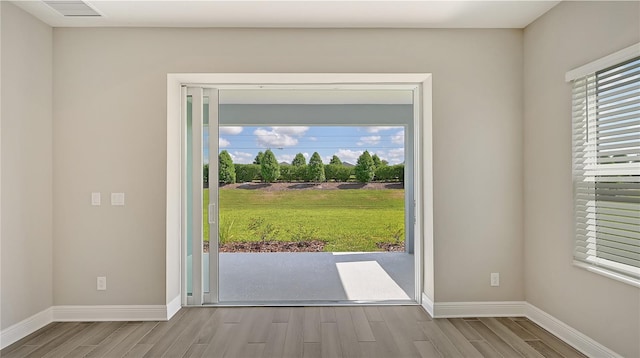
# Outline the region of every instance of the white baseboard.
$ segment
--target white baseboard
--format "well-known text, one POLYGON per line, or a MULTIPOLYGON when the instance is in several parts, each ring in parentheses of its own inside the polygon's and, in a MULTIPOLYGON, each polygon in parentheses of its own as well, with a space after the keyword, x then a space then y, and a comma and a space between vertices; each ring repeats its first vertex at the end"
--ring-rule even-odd
POLYGON ((421 298, 421 305, 429 315, 433 318, 434 316, 434 304, 432 300, 424 293, 422 293, 421 298))
POLYGON ((181 296, 179 295, 176 297, 170 302, 166 305, 166 318, 164 319, 168 320, 172 318, 181 308, 181 296))
POLYGON ((28 318, 5 329, 0 332, 0 350, 10 345, 52 322, 61 322, 72 321, 77 322, 110 321, 164 321, 168 320, 180 310, 181 306, 180 295, 166 305, 104 305, 82 306, 52 306, 28 318))
POLYGON ((576 349, 580 351, 589 357, 604 357, 621 358, 623 357, 570 326, 533 305, 526 303, 526 317, 576 349))
POLYGON ((601 357, 622 358, 621 356, 608 348, 551 315, 525 301, 485 302, 439 302, 433 303, 424 293, 422 296, 422 306, 433 318, 474 317, 509 317, 522 316, 526 317, 568 344, 586 355, 590 357, 601 357))
POLYGON ((53 316, 53 321, 59 322, 72 321, 76 322, 97 321, 163 321, 167 320, 168 314, 168 305, 96 305, 92 306, 52 306, 53 316))
POLYGON ((433 306, 434 313, 433 317, 438 318, 471 317, 512 317, 525 315, 525 310, 526 302, 522 301, 499 301, 495 302, 490 301, 486 302, 436 302, 433 306))
POLYGON ((0 332, 0 349, 3 349, 8 346, 27 336, 32 333, 45 326, 53 321, 52 309, 50 307, 5 329, 0 332))

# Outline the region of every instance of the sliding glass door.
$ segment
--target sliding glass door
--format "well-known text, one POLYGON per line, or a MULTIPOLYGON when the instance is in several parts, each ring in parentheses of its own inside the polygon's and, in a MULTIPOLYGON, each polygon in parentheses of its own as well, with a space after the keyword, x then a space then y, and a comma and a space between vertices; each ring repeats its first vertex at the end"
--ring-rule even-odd
POLYGON ((183 222, 186 238, 183 248, 187 254, 185 260, 187 303, 191 305, 198 305, 218 302, 218 164, 217 156, 218 150, 218 89, 189 87, 183 89, 183 163, 183 179, 183 222))
POLYGON ((419 273, 420 240, 416 240, 416 200, 418 185, 415 167, 419 153, 415 133, 419 120, 416 113, 417 89, 377 87, 370 89, 346 86, 342 88, 286 86, 275 88, 221 84, 215 88, 188 85, 183 88, 182 178, 183 276, 183 301, 187 305, 282 302, 403 303, 419 301, 420 284, 419 273), (235 178, 229 181, 219 174, 219 148, 224 173, 230 162, 235 172, 235 178), (359 179, 355 170, 366 166, 367 178, 359 179), (312 178, 311 166, 323 174, 312 178), (278 175, 269 176, 268 168, 277 168, 278 175), (261 162, 268 152, 269 161, 261 162))

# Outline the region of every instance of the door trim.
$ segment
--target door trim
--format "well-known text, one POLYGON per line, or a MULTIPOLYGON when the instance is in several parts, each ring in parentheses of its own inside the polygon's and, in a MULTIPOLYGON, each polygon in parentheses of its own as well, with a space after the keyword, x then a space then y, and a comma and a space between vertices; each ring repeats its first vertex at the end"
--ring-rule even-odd
POLYGON ((414 150, 416 155, 414 176, 416 204, 415 213, 415 222, 416 280, 416 300, 420 304, 423 293, 434 302, 434 294, 433 206, 432 124, 432 75, 428 73, 409 74, 405 73, 380 73, 374 74, 338 73, 173 73, 167 75, 167 149, 166 266, 166 298, 181 294, 186 305, 186 293, 183 274, 186 266, 181 254, 183 226, 181 205, 182 201, 181 166, 181 89, 183 85, 193 85, 214 88, 285 88, 296 85, 312 88, 321 85, 325 88, 333 89, 352 88, 362 86, 362 89, 369 89, 377 86, 389 88, 414 89, 414 98, 418 99, 414 117, 414 150))

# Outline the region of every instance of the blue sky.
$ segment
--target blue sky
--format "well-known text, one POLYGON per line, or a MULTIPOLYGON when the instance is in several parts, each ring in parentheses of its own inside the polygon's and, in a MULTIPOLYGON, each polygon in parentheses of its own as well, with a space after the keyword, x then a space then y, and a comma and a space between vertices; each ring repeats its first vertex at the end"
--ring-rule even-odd
MULTIPOLYGON (((220 151, 227 150, 231 155, 234 163, 252 163, 258 152, 271 148, 279 162, 291 162, 297 153, 302 153, 308 160, 316 150, 326 165, 332 156, 336 155, 344 162, 355 163, 364 150, 368 150, 373 156, 374 153, 391 164, 396 164, 404 162, 404 131, 402 126, 390 127, 385 126, 347 127, 309 126, 257 127, 221 126, 219 140, 220 151)), ((208 148, 208 136, 205 131, 205 148, 208 148)), ((208 149, 205 149, 205 159, 208 155, 208 149)))

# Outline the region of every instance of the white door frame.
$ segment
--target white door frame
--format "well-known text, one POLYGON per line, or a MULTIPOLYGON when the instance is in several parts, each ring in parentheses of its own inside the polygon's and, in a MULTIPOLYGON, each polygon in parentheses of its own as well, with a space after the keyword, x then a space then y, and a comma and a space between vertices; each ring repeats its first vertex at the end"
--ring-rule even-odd
POLYGON ((414 186, 416 202, 415 215, 415 294, 417 302, 430 307, 434 301, 433 198, 432 133, 432 87, 431 74, 345 74, 319 73, 313 74, 295 73, 237 73, 187 74, 167 74, 167 171, 166 274, 167 302, 173 301, 178 294, 183 305, 187 305, 185 273, 186 264, 182 258, 184 226, 186 224, 182 219, 182 159, 182 86, 195 86, 220 89, 266 89, 270 88, 289 89, 316 89, 320 87, 327 89, 411 89, 414 94, 414 186))

